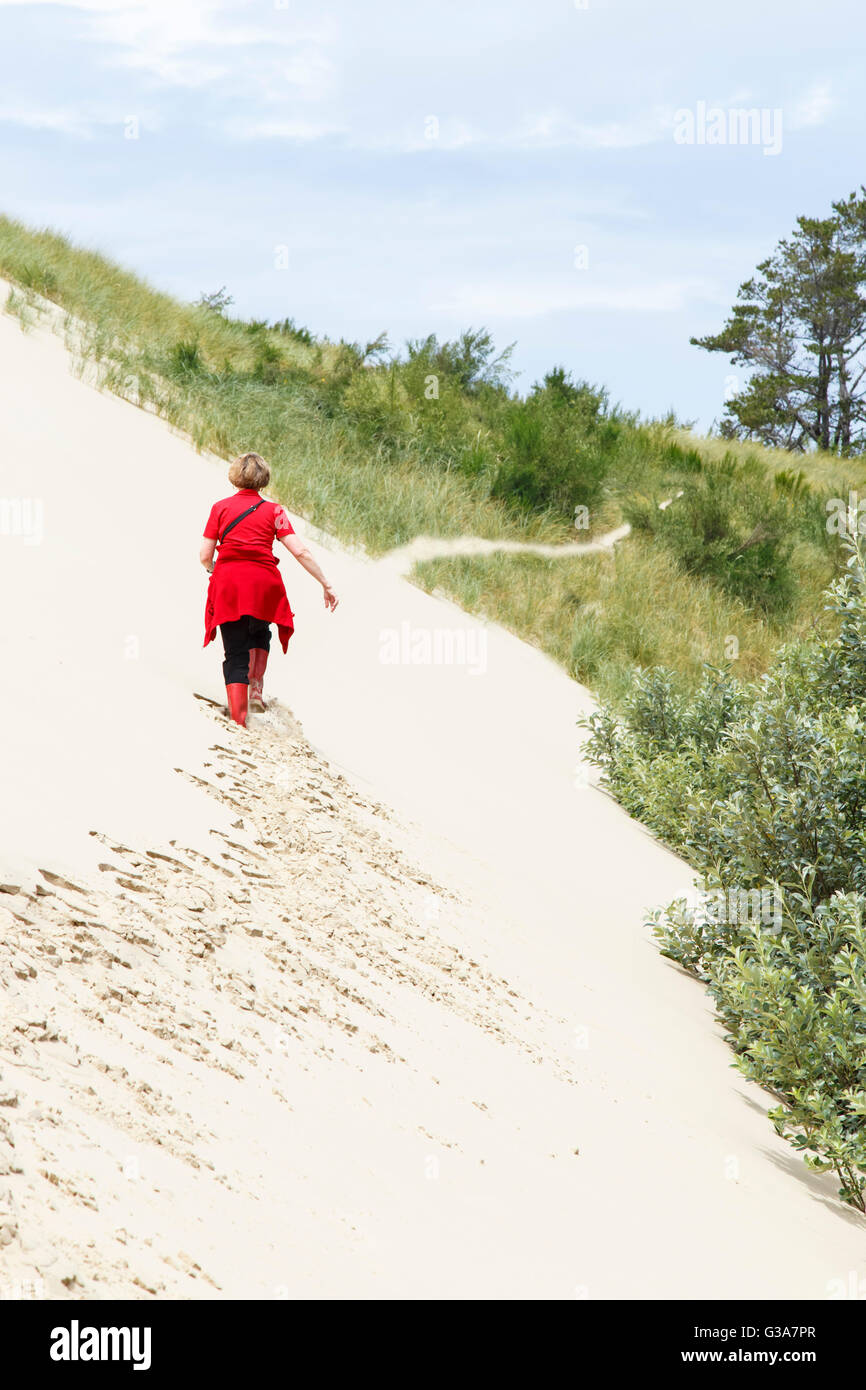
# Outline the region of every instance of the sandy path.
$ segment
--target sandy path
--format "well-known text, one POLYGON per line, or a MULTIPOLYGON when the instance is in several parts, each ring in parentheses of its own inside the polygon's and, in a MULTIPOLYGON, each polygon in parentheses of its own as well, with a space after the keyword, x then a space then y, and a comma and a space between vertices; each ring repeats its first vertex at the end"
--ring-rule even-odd
MULTIPOLYGON (((47 1256, 23 1249, 46 1170, 79 1188, 90 1173, 94 1247, 63 1291, 92 1293, 95 1280, 160 1282, 146 1255, 149 1228, 168 1291, 267 1295, 268 1291, 543 1296, 826 1296, 830 1281, 864 1276, 864 1222, 835 1205, 833 1180, 812 1177, 764 1119, 765 1097, 738 1077, 700 990, 657 955, 642 924, 642 909, 686 887, 689 871, 595 789, 578 763, 576 718, 591 699, 540 653, 406 583, 393 568, 333 549, 324 560, 344 602, 333 617, 301 569, 284 570, 299 626, 287 659, 273 661, 269 687, 296 716, 328 771, 276 710, 253 728, 230 780, 214 771, 214 742, 238 756, 237 737, 191 691, 220 698, 219 658, 198 648, 204 583, 194 557, 209 502, 226 491, 221 470, 152 417, 74 380, 60 342, 0 318, 1 496, 42 503, 44 535, 0 537, 2 592, 20 597, 2 625, 3 686, 4 818, 0 868, 16 905, 14 955, 51 953, 50 900, 34 892, 40 866, 89 888, 88 909, 114 933, 126 932, 136 884, 116 859, 108 892, 103 834, 147 870, 142 900, 160 937, 158 958, 97 966, 135 978, 148 972, 170 1011, 186 1009, 196 1045, 216 1049, 203 1011, 225 995, 226 1017, 210 1021, 230 1031, 246 1008, 229 994, 229 972, 276 971, 262 983, 270 1002, 248 1038, 241 1080, 224 1076, 192 1047, 170 1077, 148 1011, 124 1040, 125 1010, 100 1024, 90 993, 108 987, 97 972, 76 1001, 71 910, 62 907, 61 984, 33 1000, 64 1017, 21 1018, 21 991, 45 988, 46 961, 4 979, 17 1012, 0 1057, 0 1079, 19 1099, 2 1111, 28 1160, 0 1180, 21 1208, 1 1257, 20 1278, 47 1256), (265 856, 268 891, 250 879, 264 936, 250 936, 247 903, 205 902, 214 949, 207 978, 186 957, 190 909, 167 898, 146 851, 185 856, 211 881, 214 845, 228 837, 265 856), (272 1078, 276 1000, 303 1013, 285 977, 308 950, 326 951, 328 910, 350 920, 314 1032, 291 1036, 278 1083, 272 1078), (338 799, 333 829, 346 863, 307 864, 313 901, 292 887, 293 843, 279 839, 283 819, 316 828, 305 794, 313 779, 338 799), (84 1100, 68 1103, 75 1074, 30 1056, 43 1078, 29 1077, 7 1039, 24 1048, 18 1023, 47 1025, 25 1046, 49 1050, 51 1027, 81 1049, 101 1120, 89 1131, 84 1100), (432 970, 440 976, 456 950, 492 985, 464 984, 464 1002, 422 989, 411 923, 438 934, 432 970), (387 879, 398 899, 388 911, 413 967, 397 979, 376 944, 387 879), (381 800, 398 811, 387 849, 345 824, 381 800), (126 1082, 96 1066, 100 1060, 171 1098, 181 1120, 155 1101, 145 1122, 126 1082), (366 973, 350 1031, 338 1021, 342 985, 366 973), (146 1188, 122 1178, 124 1152, 139 1158, 146 1188), (244 775, 260 786, 259 802, 235 805, 244 775), (430 918, 409 863, 440 905, 430 918), (109 1225, 135 1237, 102 1250, 109 1225), (301 922, 319 936, 309 949, 297 937, 301 922), (94 544, 109 559, 110 578, 94 563, 94 544), (54 1169, 36 1152, 57 1142, 54 1169)), ((73 1261, 91 1208, 51 1183, 58 1207, 49 1243, 73 1261)), ((69 891, 41 879, 42 890, 66 901, 69 891)))
POLYGON ((389 551, 378 562, 395 573, 406 577, 417 562, 444 557, 489 555, 495 553, 509 553, 530 554, 551 558, 565 558, 606 552, 631 533, 631 524, 625 523, 591 541, 575 542, 558 545, 534 542, 520 542, 503 539, 492 540, 469 536, 450 538, 422 536, 414 538, 408 545, 389 551))

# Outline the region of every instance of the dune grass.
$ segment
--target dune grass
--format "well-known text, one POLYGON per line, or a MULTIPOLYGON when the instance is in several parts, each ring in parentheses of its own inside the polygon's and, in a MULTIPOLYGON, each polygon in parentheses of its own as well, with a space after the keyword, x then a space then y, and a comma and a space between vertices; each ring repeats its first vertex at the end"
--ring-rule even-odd
POLYGON ((686 448, 697 447, 705 460, 719 460, 729 452, 742 461, 751 456, 763 463, 768 473, 775 473, 785 469, 795 473, 801 472, 810 483, 832 494, 843 495, 849 489, 866 488, 866 458, 859 456, 843 459, 820 450, 807 454, 801 454, 779 449, 774 449, 756 442, 731 441, 720 437, 697 436, 690 430, 675 427, 671 437, 686 448))

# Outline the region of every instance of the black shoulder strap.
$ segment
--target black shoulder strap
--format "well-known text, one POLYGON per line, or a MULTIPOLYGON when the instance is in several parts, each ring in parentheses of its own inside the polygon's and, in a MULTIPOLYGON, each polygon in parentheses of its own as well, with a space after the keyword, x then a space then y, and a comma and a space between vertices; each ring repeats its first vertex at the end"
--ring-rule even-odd
POLYGON ((262 498, 239 515, 226 527, 219 539, 221 545, 231 530, 239 524, 239 523, 264 503, 262 498))

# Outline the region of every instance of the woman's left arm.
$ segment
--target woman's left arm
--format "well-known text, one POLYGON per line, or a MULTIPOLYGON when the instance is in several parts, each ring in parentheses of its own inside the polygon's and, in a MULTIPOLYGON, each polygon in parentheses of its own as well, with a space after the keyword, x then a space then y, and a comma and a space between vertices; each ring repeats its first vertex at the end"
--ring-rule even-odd
POLYGON ((323 587, 325 606, 331 611, 335 610, 338 605, 339 601, 332 587, 304 542, 297 534, 291 532, 277 538, 294 557, 323 587))
POLYGON ((205 568, 209 574, 212 573, 214 565, 214 556, 216 545, 216 540, 210 538, 204 537, 200 547, 199 558, 201 563, 205 568))

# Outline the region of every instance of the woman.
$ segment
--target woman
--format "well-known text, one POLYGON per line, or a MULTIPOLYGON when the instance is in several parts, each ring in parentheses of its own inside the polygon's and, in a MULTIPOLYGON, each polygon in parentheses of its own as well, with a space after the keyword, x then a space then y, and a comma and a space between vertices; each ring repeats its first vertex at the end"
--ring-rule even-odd
POLYGON ((244 453, 232 462, 228 477, 237 492, 212 506, 200 551, 200 560, 210 575, 205 616, 205 647, 213 639, 219 626, 225 653, 223 668, 231 719, 245 727, 248 709, 264 710, 262 684, 270 646, 270 623, 276 623, 284 653, 294 627, 293 616, 272 547, 276 538, 323 587, 325 606, 333 612, 339 601, 309 550, 295 533, 283 507, 261 497, 260 492, 270 481, 270 466, 256 453, 244 453), (214 553, 218 543, 219 547, 215 564, 214 553))

